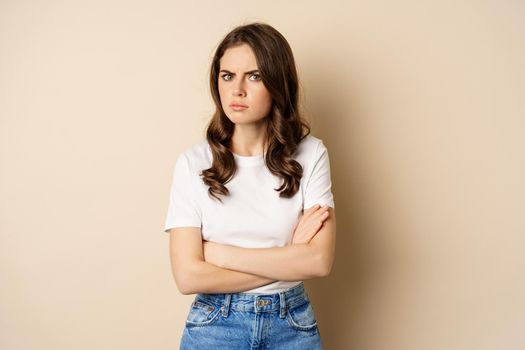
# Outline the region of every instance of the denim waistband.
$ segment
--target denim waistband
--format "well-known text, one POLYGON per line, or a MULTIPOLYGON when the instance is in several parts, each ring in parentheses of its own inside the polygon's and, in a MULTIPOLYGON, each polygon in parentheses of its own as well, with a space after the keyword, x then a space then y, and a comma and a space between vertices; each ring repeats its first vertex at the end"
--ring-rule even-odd
POLYGON ((265 312, 280 312, 280 317, 284 318, 287 310, 295 306, 303 303, 309 300, 309 299, 304 287, 304 281, 298 285, 277 293, 269 294, 257 294, 238 292, 240 293, 200 293, 195 296, 195 301, 202 301, 210 303, 221 308, 221 313, 226 317, 230 309, 243 312, 252 312, 256 313, 265 312))

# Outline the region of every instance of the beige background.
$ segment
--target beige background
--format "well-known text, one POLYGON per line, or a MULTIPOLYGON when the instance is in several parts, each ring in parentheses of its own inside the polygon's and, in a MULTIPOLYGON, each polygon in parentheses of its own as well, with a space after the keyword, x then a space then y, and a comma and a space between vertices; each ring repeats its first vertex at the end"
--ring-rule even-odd
POLYGON ((6 350, 45 349, 177 349, 192 295, 180 295, 170 273, 167 234, 162 233, 173 166, 179 151, 204 137, 204 128, 213 108, 207 84, 210 57, 219 41, 234 26, 256 20, 266 21, 283 33, 293 48, 301 79, 303 108, 314 129, 312 134, 324 140, 330 154, 338 223, 337 258, 330 277, 306 281, 326 349, 393 350, 525 349, 525 234, 525 135, 525 7, 522 1, 365 1, 359 2, 311 1, 204 1, 192 3, 168 1, 4 1, 0 1, 0 348, 6 350))

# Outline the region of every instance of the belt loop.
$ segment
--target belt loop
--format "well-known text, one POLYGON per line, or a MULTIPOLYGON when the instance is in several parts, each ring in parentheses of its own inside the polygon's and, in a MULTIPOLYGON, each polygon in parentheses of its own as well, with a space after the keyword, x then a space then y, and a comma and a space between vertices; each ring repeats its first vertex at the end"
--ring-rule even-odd
POLYGON ((286 310, 287 312, 287 307, 285 299, 285 292, 279 292, 280 302, 280 318, 285 318, 286 310))
POLYGON ((221 307, 221 312, 222 316, 227 317, 228 315, 229 308, 231 299, 231 295, 232 294, 229 293, 225 294, 225 299, 224 297, 223 303, 221 307))

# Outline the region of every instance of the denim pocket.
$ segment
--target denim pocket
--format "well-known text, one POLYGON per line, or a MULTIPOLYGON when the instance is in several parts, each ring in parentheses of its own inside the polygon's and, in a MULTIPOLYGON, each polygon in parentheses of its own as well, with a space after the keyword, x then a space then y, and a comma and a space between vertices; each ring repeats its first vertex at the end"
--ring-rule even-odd
POLYGON ((311 331, 317 329, 317 324, 315 315, 311 304, 309 300, 306 300, 305 302, 288 310, 286 317, 289 324, 292 328, 301 331, 311 331))
POLYGON ((188 315, 186 321, 186 326, 204 326, 209 325, 216 321, 220 312, 220 308, 215 305, 199 299, 195 299, 192 304, 188 315))

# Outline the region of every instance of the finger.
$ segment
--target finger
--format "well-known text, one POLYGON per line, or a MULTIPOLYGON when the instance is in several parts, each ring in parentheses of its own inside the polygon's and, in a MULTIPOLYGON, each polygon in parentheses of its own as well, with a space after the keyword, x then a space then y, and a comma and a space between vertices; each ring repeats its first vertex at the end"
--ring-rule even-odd
POLYGON ((311 239, 315 234, 318 229, 315 225, 311 225, 311 226, 296 235, 295 239, 296 241, 305 242, 309 242, 311 239))
POLYGON ((329 216, 329 211, 327 210, 323 212, 319 215, 319 216, 322 221, 326 220, 329 216))
POLYGON ((319 204, 315 204, 315 205, 311 207, 306 209, 305 212, 311 212, 316 210, 320 208, 320 205, 319 204))
POLYGON ((310 216, 317 211, 320 207, 320 205, 318 204, 315 205, 309 208, 304 212, 303 217, 308 217, 310 216))
POLYGON ((314 220, 311 220, 308 225, 305 229, 306 232, 308 232, 308 234, 314 234, 318 231, 319 227, 322 223, 322 221, 318 219, 314 220))
POLYGON ((324 206, 315 213, 316 218, 319 218, 323 220, 327 218, 329 215, 329 208, 328 206, 324 206))
POLYGON ((318 222, 314 222, 314 223, 310 228, 308 233, 306 236, 306 241, 308 242, 318 233, 321 226, 322 226, 322 222, 320 221, 316 221, 318 222))
POLYGON ((326 209, 324 212, 319 211, 314 215, 310 216, 307 220, 309 224, 317 222, 323 222, 329 217, 329 213, 326 209))
MULTIPOLYGON (((312 207, 308 208, 304 214, 300 217, 299 221, 296 226, 296 229, 301 229, 303 226, 308 224, 311 219, 315 219, 314 213, 315 214, 317 214, 317 218, 322 213, 320 204, 317 204, 312 207)), ((326 211, 328 207, 326 205, 324 210, 325 211, 326 211)))

